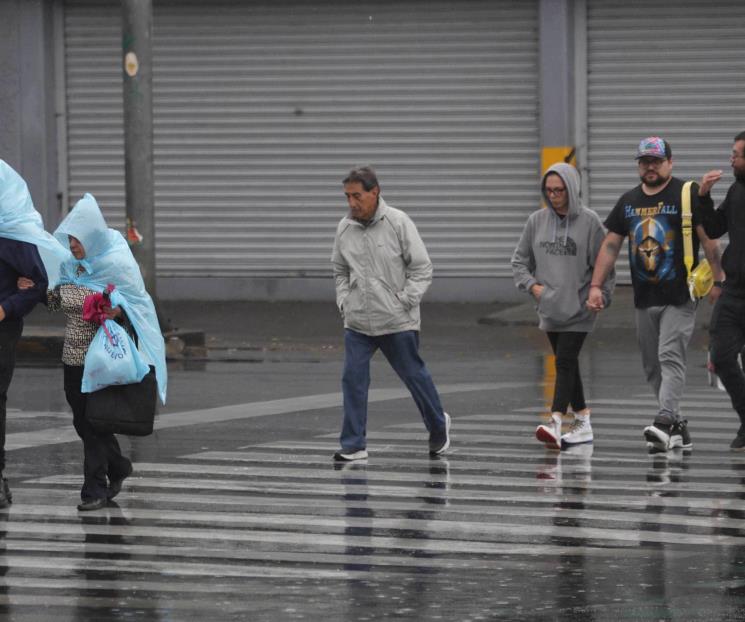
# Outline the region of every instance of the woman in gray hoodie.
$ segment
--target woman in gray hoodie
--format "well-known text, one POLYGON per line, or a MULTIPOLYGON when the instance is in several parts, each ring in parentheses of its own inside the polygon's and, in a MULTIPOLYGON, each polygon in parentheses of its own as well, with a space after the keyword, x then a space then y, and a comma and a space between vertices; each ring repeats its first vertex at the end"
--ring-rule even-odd
MULTIPOLYGON (((579 353, 587 335, 594 327, 597 315, 585 307, 595 260, 606 232, 597 214, 580 203, 580 179, 578 171, 572 165, 561 163, 549 167, 542 180, 541 189, 547 207, 530 214, 512 259, 513 277, 518 289, 531 295, 535 299, 540 328, 546 332, 556 359, 556 377, 550 423, 536 428, 536 437, 552 449, 593 441, 589 409, 586 405, 578 361, 579 353), (568 433, 561 435, 562 418, 570 403, 575 417, 568 433)), ((616 276, 611 273, 603 288, 606 307, 609 303, 616 276)))

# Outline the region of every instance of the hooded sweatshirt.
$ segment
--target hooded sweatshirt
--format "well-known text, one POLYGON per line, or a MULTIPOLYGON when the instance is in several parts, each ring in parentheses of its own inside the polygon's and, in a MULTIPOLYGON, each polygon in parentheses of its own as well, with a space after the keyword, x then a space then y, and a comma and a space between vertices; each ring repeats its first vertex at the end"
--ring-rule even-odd
MULTIPOLYGON (((529 294, 533 284, 543 285, 544 289, 536 306, 539 318, 539 327, 546 331, 558 331, 590 332, 594 326, 597 315, 585 307, 588 296, 595 260, 605 235, 605 231, 597 214, 580 203, 580 179, 578 171, 571 165, 562 163, 551 166, 546 172, 541 183, 541 191, 547 206, 532 213, 529 217, 512 258, 513 278, 518 289, 529 294), (568 196, 568 212, 563 218, 556 213, 545 191, 546 179, 549 174, 556 174, 563 180, 568 196)), ((603 287, 603 295, 607 307, 615 282, 615 272, 611 272, 603 287)))

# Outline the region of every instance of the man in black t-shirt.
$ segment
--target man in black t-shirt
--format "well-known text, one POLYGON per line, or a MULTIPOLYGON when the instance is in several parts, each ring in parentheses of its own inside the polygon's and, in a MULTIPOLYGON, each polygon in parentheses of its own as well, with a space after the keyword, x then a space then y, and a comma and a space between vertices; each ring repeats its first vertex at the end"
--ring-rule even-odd
MULTIPOLYGON (((689 293, 684 256, 681 210, 683 181, 672 176, 672 155, 670 145, 660 137, 652 136, 641 141, 636 156, 641 183, 621 196, 605 222, 608 232, 596 259, 587 306, 597 312, 604 308, 601 287, 618 257, 624 237, 628 237, 629 258, 633 289, 637 335, 645 375, 657 398, 659 410, 652 424, 643 430, 649 449, 663 452, 676 447, 693 448, 686 420, 682 419, 679 404, 685 384, 686 352, 694 327, 697 304, 689 293)), ((697 189, 691 189, 694 232, 692 236, 694 267, 698 264, 699 239, 717 280, 722 278, 717 243, 708 238, 696 217, 697 189)))

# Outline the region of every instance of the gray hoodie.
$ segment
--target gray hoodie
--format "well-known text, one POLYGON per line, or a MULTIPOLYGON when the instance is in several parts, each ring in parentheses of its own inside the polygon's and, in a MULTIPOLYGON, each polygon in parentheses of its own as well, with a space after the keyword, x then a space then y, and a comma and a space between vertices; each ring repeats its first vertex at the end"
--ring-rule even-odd
MULTIPOLYGON (((572 165, 562 163, 551 166, 546 172, 540 185, 547 207, 530 214, 512 259, 513 276, 517 289, 529 293, 533 284, 543 285, 544 289, 537 303, 540 329, 548 331, 590 332, 594 326, 597 315, 585 307, 596 257, 605 235, 604 229, 597 214, 580 203, 580 180, 578 171, 572 165), (555 211, 545 193, 546 177, 552 173, 560 175, 568 191, 568 213, 563 219, 555 211)), ((608 306, 615 281, 615 272, 611 272, 603 287, 605 301, 608 306)))

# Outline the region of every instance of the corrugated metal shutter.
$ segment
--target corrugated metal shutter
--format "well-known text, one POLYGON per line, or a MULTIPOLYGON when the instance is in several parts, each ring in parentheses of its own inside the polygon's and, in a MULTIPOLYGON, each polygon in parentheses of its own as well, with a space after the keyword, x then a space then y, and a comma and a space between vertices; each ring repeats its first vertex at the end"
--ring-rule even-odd
MULTIPOLYGON (((537 6, 535 1, 376 2, 155 2, 154 25, 155 169, 158 273, 162 276, 327 276, 335 226, 345 209, 340 180, 352 164, 370 163, 377 167, 386 200, 412 214, 430 250, 438 275, 477 276, 510 275, 509 257, 527 215, 537 203, 538 134, 537 121, 537 6)), ((89 190, 99 198, 113 227, 121 225, 124 206, 119 3, 67 0, 65 21, 70 198, 89 190)))
MULTIPOLYGON (((673 150, 674 166, 673 174, 680 178, 699 179, 704 172, 712 168, 725 169, 725 180, 731 180, 728 156, 734 135, 745 128, 745 56, 742 52, 745 29, 745 4, 739 0, 701 2, 697 0, 660 0, 654 3, 636 0, 620 3, 613 0, 588 0, 588 116, 590 203, 604 218, 623 192, 639 182, 634 159, 637 142, 647 135, 658 134, 669 140, 673 150)), ((722 198, 730 182, 722 181, 714 190, 715 199, 722 198)), ((624 280, 628 281, 628 262, 619 260, 619 268, 623 267, 624 280)))

